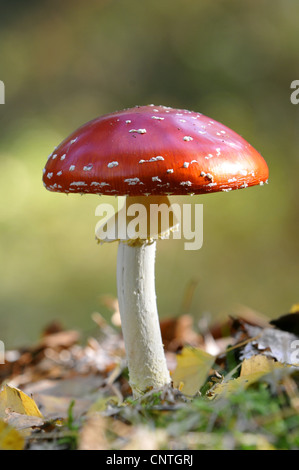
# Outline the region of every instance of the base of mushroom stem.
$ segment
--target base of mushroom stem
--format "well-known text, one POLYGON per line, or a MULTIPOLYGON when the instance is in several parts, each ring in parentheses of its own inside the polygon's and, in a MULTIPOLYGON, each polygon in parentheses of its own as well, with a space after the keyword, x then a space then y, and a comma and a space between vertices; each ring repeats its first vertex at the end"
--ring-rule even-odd
POLYGON ((138 397, 133 397, 141 401, 150 401, 153 397, 156 401, 158 395, 159 395, 161 402, 167 403, 186 402, 190 401, 192 397, 188 397, 183 394, 179 389, 173 387, 172 382, 170 383, 158 388, 152 388, 139 395, 138 397))

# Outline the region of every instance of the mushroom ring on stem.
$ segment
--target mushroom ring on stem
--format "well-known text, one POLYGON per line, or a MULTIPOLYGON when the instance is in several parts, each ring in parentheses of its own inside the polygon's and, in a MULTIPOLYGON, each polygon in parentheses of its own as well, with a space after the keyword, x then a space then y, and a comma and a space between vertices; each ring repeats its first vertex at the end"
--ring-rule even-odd
POLYGON ((126 209, 120 211, 112 221, 106 222, 106 240, 102 239, 103 226, 95 233, 101 241, 119 241, 117 264, 117 286, 122 328, 127 356, 130 383, 134 396, 138 397, 151 388, 159 388, 171 382, 164 353, 160 330, 156 301, 154 273, 156 244, 156 238, 163 238, 178 226, 174 216, 155 225, 155 233, 147 232, 133 236, 127 233, 130 223, 129 209, 138 203, 146 209, 147 222, 151 222, 149 208, 151 204, 165 204, 170 207, 168 195, 179 195, 202 194, 221 191, 225 192, 257 185, 262 185, 268 181, 268 167, 261 155, 245 140, 226 126, 200 113, 161 106, 148 105, 124 110, 96 118, 79 128, 60 144, 49 157, 43 172, 43 183, 48 190, 65 193, 89 193, 103 195, 126 196, 126 209))

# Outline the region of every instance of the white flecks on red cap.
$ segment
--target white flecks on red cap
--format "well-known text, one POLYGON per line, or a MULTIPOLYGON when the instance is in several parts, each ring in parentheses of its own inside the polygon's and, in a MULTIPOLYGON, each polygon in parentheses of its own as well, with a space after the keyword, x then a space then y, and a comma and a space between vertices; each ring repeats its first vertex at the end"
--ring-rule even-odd
POLYGON ((165 118, 157 116, 153 116, 150 118, 157 120, 161 120, 162 122, 165 118))
POLYGON ((89 164, 83 167, 83 171, 91 171, 93 168, 93 164, 89 164))
POLYGON ((130 185, 134 185, 138 183, 141 183, 142 184, 139 179, 140 178, 135 177, 137 178, 128 178, 124 180, 124 182, 129 184, 130 185))
POLYGON ((141 163, 149 163, 159 161, 164 161, 164 157, 160 156, 155 156, 157 157, 152 157, 148 160, 144 160, 142 159, 138 162, 141 163))
POLYGON ((108 168, 112 168, 118 166, 119 163, 116 161, 111 161, 113 162, 109 162, 107 166, 108 168))
POLYGON ((146 129, 133 129, 129 130, 130 133, 134 133, 145 134, 147 132, 146 129))
POLYGON ((110 186, 109 183, 105 182, 91 182, 91 184, 89 185, 94 186, 102 186, 100 187, 106 186, 110 186))
POLYGON ((43 180, 46 188, 52 191, 122 195, 171 194, 177 195, 190 194, 190 185, 194 194, 237 189, 264 183, 268 178, 268 168, 262 156, 240 136, 222 124, 201 114, 186 110, 178 110, 163 106, 150 105, 128 109, 100 117, 82 126, 60 144, 50 156, 44 170, 43 180), (143 138, 138 138, 136 134, 141 134, 143 138))
POLYGON ((87 183, 80 181, 76 182, 78 181, 70 183, 70 186, 87 186, 87 183))

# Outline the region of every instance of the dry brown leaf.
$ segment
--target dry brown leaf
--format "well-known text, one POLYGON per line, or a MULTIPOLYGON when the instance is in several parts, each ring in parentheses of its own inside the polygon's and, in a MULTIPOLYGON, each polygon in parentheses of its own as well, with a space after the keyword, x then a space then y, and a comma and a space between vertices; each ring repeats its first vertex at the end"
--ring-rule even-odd
POLYGON ((62 331, 46 335, 42 339, 38 345, 38 347, 43 348, 50 348, 54 349, 61 348, 68 348, 77 343, 80 337, 79 331, 71 330, 66 331, 62 331))
POLYGON ((24 430, 30 428, 40 427, 44 425, 45 421, 44 419, 36 416, 30 416, 14 412, 10 412, 5 420, 5 422, 6 422, 14 428, 20 431, 20 430, 24 430))
POLYGON ((165 319, 160 322, 160 325, 163 342, 166 350, 172 351, 176 351, 185 345, 190 345, 195 347, 199 345, 201 338, 193 329, 193 319, 190 315, 186 314, 177 318, 173 318, 165 319))

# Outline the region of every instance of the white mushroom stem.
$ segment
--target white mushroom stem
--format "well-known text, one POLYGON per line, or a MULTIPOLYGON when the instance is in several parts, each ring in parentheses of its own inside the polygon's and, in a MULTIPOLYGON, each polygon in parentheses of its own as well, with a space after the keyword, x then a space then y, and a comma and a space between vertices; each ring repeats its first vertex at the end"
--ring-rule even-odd
POLYGON ((162 343, 156 300, 155 285, 155 262, 156 242, 144 243, 132 246, 122 242, 119 243, 117 263, 117 284, 120 315, 129 371, 129 381, 135 397, 142 395, 149 388, 159 388, 170 383, 171 379, 168 371, 162 343))
POLYGON ((138 196, 134 197, 127 197, 124 206, 114 215, 96 228, 96 238, 102 242, 119 241, 117 265, 117 285, 120 314, 129 371, 129 380, 135 397, 140 396, 150 388, 160 388, 171 382, 167 367, 162 342, 156 302, 155 283, 155 264, 156 240, 160 238, 168 238, 170 233, 178 229, 179 223, 167 196, 138 196))

